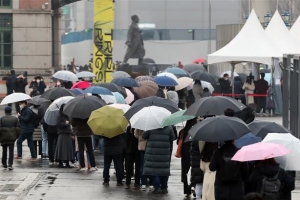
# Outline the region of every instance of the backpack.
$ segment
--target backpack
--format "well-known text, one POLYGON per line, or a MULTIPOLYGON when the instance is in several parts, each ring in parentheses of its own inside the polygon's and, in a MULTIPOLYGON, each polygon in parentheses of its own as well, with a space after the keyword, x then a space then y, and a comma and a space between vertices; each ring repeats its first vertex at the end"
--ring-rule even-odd
POLYGON ((32 113, 31 117, 31 121, 34 128, 38 128, 38 127, 40 123, 40 119, 38 115, 33 111, 30 109, 32 113))
POLYGON ((261 194, 264 200, 279 200, 280 198, 281 181, 278 178, 278 177, 280 170, 279 170, 277 174, 273 177, 272 178, 264 176, 263 177, 261 191, 260 195, 261 194))
POLYGON ((240 172, 241 164, 240 162, 234 161, 231 160, 235 153, 222 152, 221 163, 220 171, 219 173, 221 174, 220 178, 223 183, 234 183, 238 182, 241 178, 240 172))

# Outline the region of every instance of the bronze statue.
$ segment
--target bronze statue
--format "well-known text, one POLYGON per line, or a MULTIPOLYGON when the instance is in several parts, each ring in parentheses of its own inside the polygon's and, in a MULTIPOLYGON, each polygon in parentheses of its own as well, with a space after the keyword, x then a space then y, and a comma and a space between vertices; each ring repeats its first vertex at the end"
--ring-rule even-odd
POLYGON ((124 57, 123 63, 127 63, 128 59, 131 58, 138 58, 138 63, 139 65, 143 63, 143 59, 145 55, 145 52, 144 45, 142 37, 141 32, 138 26, 139 20, 138 16, 137 15, 133 15, 132 17, 131 15, 132 22, 129 28, 127 36, 127 40, 125 43, 128 47, 126 53, 124 57))

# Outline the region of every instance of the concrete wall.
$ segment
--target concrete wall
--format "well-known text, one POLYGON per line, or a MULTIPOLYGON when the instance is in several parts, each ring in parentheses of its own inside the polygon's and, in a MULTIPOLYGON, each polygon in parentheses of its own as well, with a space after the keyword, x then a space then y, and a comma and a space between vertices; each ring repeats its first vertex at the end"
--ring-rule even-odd
POLYGON ((52 56, 51 48, 51 15, 49 11, 48 13, 42 12, 34 12, 28 13, 28 11, 24 12, 20 11, 13 14, 13 67, 16 69, 25 69, 28 71, 34 71, 50 69, 51 67, 51 54, 52 56))

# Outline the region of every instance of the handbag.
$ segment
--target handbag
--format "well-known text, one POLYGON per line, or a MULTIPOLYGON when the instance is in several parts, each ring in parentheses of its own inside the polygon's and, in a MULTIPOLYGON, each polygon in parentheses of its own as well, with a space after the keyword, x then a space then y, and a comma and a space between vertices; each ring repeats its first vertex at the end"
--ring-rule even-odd
POLYGON ((181 158, 182 154, 181 156, 183 141, 183 137, 184 133, 182 129, 180 132, 180 137, 179 135, 177 150, 175 156, 175 157, 180 158, 181 158))

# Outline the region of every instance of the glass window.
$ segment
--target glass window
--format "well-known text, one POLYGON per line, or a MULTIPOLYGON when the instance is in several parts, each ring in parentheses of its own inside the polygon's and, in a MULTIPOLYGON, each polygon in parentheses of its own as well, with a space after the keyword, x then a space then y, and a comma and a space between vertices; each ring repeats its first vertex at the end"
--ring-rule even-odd
POLYGON ((0 0, 0 6, 3 7, 11 7, 12 5, 12 0, 0 0))
POLYGON ((10 14, 0 14, 0 69, 3 69, 12 68, 12 15, 10 14))

